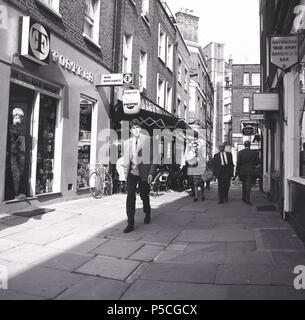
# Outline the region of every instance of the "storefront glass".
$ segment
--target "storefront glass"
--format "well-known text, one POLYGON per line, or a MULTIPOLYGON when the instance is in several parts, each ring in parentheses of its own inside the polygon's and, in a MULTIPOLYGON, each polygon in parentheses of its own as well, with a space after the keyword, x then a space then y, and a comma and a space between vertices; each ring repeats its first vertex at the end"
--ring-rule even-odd
POLYGON ((78 155, 77 182, 77 189, 85 188, 89 188, 89 167, 90 163, 91 141, 92 120, 93 102, 87 99, 81 98, 80 105, 79 133, 78 155))
POLYGON ((39 121, 38 145, 37 158, 36 186, 36 194, 41 194, 53 192, 54 170, 54 154, 55 138, 56 116, 56 110, 57 102, 56 100, 45 95, 41 94, 40 102, 39 121))

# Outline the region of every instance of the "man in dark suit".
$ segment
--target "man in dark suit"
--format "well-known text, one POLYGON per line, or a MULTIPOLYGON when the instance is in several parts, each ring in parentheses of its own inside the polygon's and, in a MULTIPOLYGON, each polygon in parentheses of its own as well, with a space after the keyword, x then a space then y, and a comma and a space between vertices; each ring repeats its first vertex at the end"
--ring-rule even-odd
POLYGON ((130 127, 131 137, 124 142, 124 165, 125 175, 127 182, 127 196, 126 207, 128 220, 128 224, 123 233, 128 233, 134 230, 134 221, 136 198, 137 185, 139 184, 140 195, 143 202, 143 207, 145 215, 144 223, 149 225, 151 218, 151 211, 149 195, 151 182, 156 171, 156 166, 152 162, 152 150, 150 141, 150 137, 141 133, 141 127, 138 120, 136 118, 130 122, 130 127))
POLYGON ((226 152, 225 150, 225 146, 226 145, 223 144, 219 145, 219 151, 221 151, 214 156, 213 165, 213 175, 217 178, 218 182, 218 188, 219 204, 223 204, 224 202, 228 202, 228 196, 230 185, 231 178, 233 177, 234 166, 233 162, 232 155, 230 152, 226 152))
POLYGON ((250 198, 251 190, 252 180, 255 175, 255 166, 259 164, 259 157, 257 152, 251 149, 251 142, 247 140, 244 144, 245 148, 238 153, 237 165, 236 170, 236 176, 238 175, 243 184, 242 187, 242 201, 251 206, 250 198))

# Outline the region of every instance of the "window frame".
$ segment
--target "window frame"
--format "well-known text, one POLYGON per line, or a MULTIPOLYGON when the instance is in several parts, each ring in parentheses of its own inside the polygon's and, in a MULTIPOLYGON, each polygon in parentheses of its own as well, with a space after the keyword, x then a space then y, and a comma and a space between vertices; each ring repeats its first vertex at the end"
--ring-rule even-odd
POLYGON ((174 45, 170 38, 168 37, 166 43, 167 41, 166 49, 167 47, 166 58, 166 62, 167 68, 171 71, 173 71, 174 65, 174 45), (171 48, 171 50, 168 49, 171 48))
POLYGON ((147 88, 147 52, 141 51, 140 54, 139 72, 139 86, 141 92, 142 90, 147 88), (142 60, 144 56, 144 63, 142 60))
POLYGON ((62 18, 62 15, 61 15, 59 10, 60 6, 60 0, 36 0, 36 2, 37 2, 50 12, 60 18, 62 18), (49 3, 50 1, 51 3, 51 4, 49 3))
POLYGON ((158 32, 158 55, 159 59, 166 63, 166 33, 164 29, 161 24, 162 23, 159 23, 158 32), (161 33, 162 31, 162 35, 161 33))
POLYGON ((244 72, 243 75, 243 86, 250 86, 250 73, 248 72, 244 72), (248 80, 246 82, 246 76, 248 76, 248 80))
POLYGON ((164 109, 165 105, 165 80, 158 72, 157 77, 157 105, 164 109), (162 82, 162 87, 160 91, 159 87, 159 84, 161 80, 162 82))
POLYGON ((173 88, 170 83, 166 82, 165 100, 166 104, 165 102, 165 108, 168 112, 172 113, 172 109, 173 95, 173 88), (170 104, 169 101, 169 90, 167 89, 170 89, 170 104))
POLYGON ((100 48, 102 47, 99 44, 100 23, 100 19, 101 1, 99 0, 84 0, 86 1, 90 1, 91 5, 90 8, 94 12, 90 12, 86 11, 86 3, 85 3, 84 24, 84 30, 83 34, 84 38, 85 38, 100 48), (91 29, 91 34, 87 34, 86 31, 86 24, 90 25, 91 29), (92 2, 94 2, 94 5, 92 5, 92 2))
POLYGON ((246 114, 250 114, 250 110, 251 112, 250 107, 250 98, 248 97, 243 97, 243 113, 246 114), (245 111, 245 104, 246 106, 245 101, 248 101, 248 111, 245 111))
POLYGON ((132 51, 133 39, 133 35, 129 35, 125 33, 123 33, 123 39, 122 58, 122 72, 125 73, 131 73, 132 69, 132 51), (126 64, 125 62, 125 58, 127 62, 126 64), (126 41, 123 40, 127 39, 126 40, 126 41))

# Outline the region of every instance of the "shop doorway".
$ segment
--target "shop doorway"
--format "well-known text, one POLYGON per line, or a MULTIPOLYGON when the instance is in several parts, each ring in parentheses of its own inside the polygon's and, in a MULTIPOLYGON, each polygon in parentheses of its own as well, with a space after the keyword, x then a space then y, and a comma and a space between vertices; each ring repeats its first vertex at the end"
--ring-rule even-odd
POLYGON ((28 89, 24 87, 16 85, 12 83, 10 90, 10 101, 9 106, 7 143, 6 158, 6 172, 5 195, 5 201, 12 200, 18 197, 26 197, 31 196, 30 191, 30 176, 31 160, 32 140, 31 129, 34 95, 34 91, 28 89), (15 124, 13 119, 16 115, 21 117, 20 123, 15 124))

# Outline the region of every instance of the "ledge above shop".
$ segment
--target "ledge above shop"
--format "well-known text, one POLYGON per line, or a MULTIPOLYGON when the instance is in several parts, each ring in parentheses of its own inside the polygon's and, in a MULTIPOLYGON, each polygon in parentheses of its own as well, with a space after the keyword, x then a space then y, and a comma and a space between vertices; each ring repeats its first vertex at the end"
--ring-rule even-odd
POLYGON ((294 183, 305 187, 305 177, 291 177, 293 178, 288 178, 288 182, 290 183, 294 183))

